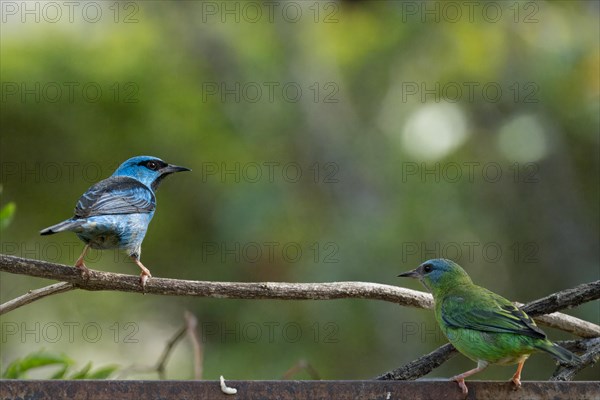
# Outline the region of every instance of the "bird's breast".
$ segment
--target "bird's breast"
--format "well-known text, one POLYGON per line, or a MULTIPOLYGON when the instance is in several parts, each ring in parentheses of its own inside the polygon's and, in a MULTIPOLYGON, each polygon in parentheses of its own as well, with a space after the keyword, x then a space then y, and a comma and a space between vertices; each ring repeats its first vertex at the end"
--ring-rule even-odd
POLYGON ((500 358, 497 362, 496 360, 496 364, 501 365, 511 365, 523 362, 524 361, 529 357, 529 353, 524 355, 500 358))
POLYGON ((125 214, 96 216, 87 218, 85 223, 81 225, 80 230, 76 232, 80 239, 87 243, 93 248, 102 250, 118 248, 125 249, 134 249, 140 247, 146 233, 148 225, 154 213, 150 214, 125 214))

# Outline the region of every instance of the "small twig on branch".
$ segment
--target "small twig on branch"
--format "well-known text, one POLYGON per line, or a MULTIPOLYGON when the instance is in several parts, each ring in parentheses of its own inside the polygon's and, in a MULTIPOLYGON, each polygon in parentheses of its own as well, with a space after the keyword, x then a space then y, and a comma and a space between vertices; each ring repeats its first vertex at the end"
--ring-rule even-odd
POLYGON ((61 282, 38 289, 31 290, 27 293, 23 295, 0 305, 0 316, 8 312, 25 305, 50 295, 66 292, 74 289, 74 287, 71 283, 61 282))
POLYGON ((398 368, 381 375, 374 379, 381 380, 415 380, 427 374, 458 353, 454 346, 449 343, 447 343, 434 351, 398 368))
POLYGON ((132 366, 123 371, 122 376, 127 375, 132 372, 141 373, 151 373, 156 372, 161 380, 166 379, 166 365, 171 354, 176 346, 187 333, 191 340, 194 348, 194 375, 196 380, 200 380, 202 375, 202 347, 197 332, 197 320, 195 316, 186 310, 184 314, 185 325, 176 332, 166 344, 161 355, 154 366, 148 367, 140 367, 132 366))
POLYGON ((550 379, 552 381, 568 381, 573 380, 578 373, 585 368, 596 363, 600 358, 600 338, 595 338, 591 339, 587 339, 572 341, 557 342, 562 346, 567 348, 572 351, 584 351, 580 356, 582 363, 574 365, 565 366, 563 365, 559 365, 550 379))
POLYGON ((142 373, 146 374, 149 373, 157 373, 159 378, 163 380, 166 379, 166 364, 169 356, 175 346, 184 336, 186 332, 186 327, 183 327, 175 333, 167 343, 160 357, 154 366, 137 366, 135 364, 125 368, 118 373, 117 380, 135 373, 139 374, 142 373))
POLYGON ((289 380, 298 373, 302 371, 306 371, 313 380, 321 380, 319 374, 313 366, 305 360, 300 360, 284 373, 282 377, 283 380, 289 380))
POLYGON ((186 328, 188 336, 192 343, 194 354, 194 380, 201 380, 203 373, 203 347, 199 338, 197 330, 197 318, 193 314, 188 311, 185 311, 184 316, 186 323, 186 328))
POLYGON ((184 336, 188 329, 187 325, 178 330, 168 342, 163 351, 156 365, 153 369, 158 372, 159 379, 163 380, 166 379, 166 364, 170 355, 173 350, 175 346, 184 336))

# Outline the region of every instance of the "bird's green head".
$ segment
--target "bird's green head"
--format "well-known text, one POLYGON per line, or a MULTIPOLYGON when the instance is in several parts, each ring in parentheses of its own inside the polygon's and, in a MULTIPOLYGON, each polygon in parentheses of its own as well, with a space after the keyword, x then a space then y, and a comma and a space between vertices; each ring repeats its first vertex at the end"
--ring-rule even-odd
POLYGON ((415 269, 398 275, 400 277, 407 277, 419 279, 424 286, 435 296, 452 287, 462 284, 472 284, 470 277, 459 265, 452 261, 447 259, 433 259, 425 262, 415 269))

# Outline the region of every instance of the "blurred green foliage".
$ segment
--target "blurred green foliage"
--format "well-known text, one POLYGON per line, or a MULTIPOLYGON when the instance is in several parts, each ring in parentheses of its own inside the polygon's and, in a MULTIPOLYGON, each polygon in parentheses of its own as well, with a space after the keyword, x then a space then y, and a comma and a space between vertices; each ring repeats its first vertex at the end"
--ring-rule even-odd
POLYGON ((59 367, 52 375, 45 378, 54 379, 106 379, 117 370, 117 366, 105 366, 92 371, 92 363, 88 362, 83 368, 77 371, 73 371, 74 361, 65 355, 59 355, 42 351, 38 351, 11 362, 2 373, 2 378, 9 379, 31 379, 27 374, 28 371, 50 367, 59 367))
MULTIPOLYGON (((444 256, 457 260, 478 283, 508 298, 525 302, 599 277, 599 68, 598 2, 531 2, 479 2, 472 18, 466 9, 456 21, 444 13, 441 2, 275 2, 273 22, 264 7, 257 22, 241 2, 149 2, 102 3, 102 19, 89 23, 77 8, 71 23, 65 10, 59 23, 7 14, 0 41, 2 92, 0 152, 2 204, 18 203, 19 211, 1 235, 1 252, 73 265, 83 246, 73 234, 39 237, 38 230, 69 217, 76 200, 90 185, 109 175, 120 162, 134 155, 151 154, 194 171, 168 178, 158 190, 158 209, 143 245, 143 261, 155 276, 199 280, 326 282, 354 280, 421 287, 394 277, 429 258, 444 256), (281 9, 289 3, 302 8, 300 19, 284 19, 281 9), (482 12, 488 3, 502 9, 498 20, 482 12), (424 15, 422 6, 439 11, 424 15)), ((445 342, 429 311, 406 309, 382 302, 354 300, 290 302, 182 298, 76 291, 48 298, 2 316, 1 362, 5 364, 43 346, 85 362, 152 365, 187 308, 198 317, 204 351, 205 378, 278 379, 301 358, 308 361, 324 379, 370 378, 407 362, 445 342)), ((90 252, 88 267, 137 275, 138 269, 119 252, 90 252)), ((48 282, 37 279, 1 274, 0 300, 6 301, 48 282)), ((191 346, 184 344, 174 351, 168 378, 192 378, 191 346)), ((554 367, 542 354, 531 358, 523 373, 524 379, 547 379, 554 367)), ((431 375, 447 377, 472 367, 472 361, 458 356, 431 375)), ((600 319, 597 301, 568 312, 598 324, 600 319)), ((497 367, 481 373, 479 379, 509 379, 512 369, 497 367)), ((548 330, 551 339, 570 338, 558 331, 548 330)), ((580 379, 595 378, 589 370, 580 379)))
POLYGON ((14 202, 9 202, 9 203, 3 206, 0 210, 0 230, 3 230, 9 225, 13 218, 14 214, 16 210, 16 206, 14 202))

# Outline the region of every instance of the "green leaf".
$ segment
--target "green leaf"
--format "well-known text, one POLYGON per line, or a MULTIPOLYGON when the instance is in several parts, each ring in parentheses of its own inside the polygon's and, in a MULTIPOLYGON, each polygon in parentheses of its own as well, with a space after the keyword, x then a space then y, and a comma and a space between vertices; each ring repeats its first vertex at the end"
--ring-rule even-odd
POLYGON ((64 355, 55 355, 41 351, 30 354, 21 359, 17 359, 10 363, 2 375, 3 378, 14 379, 22 378, 26 376, 26 372, 32 369, 43 367, 50 365, 62 365, 66 368, 74 362, 64 355))
POLYGON ((92 362, 88 362, 85 366, 78 371, 74 372, 70 377, 67 377, 74 363, 70 358, 65 355, 57 355, 41 351, 30 354, 21 359, 17 359, 10 363, 1 376, 7 379, 13 379, 26 378, 26 371, 52 365, 60 365, 62 367, 52 374, 49 379, 106 379, 119 368, 115 365, 105 366, 92 371, 92 362))
POLYGON ((118 366, 114 365, 108 365, 110 366, 103 367, 96 370, 88 375, 87 379, 106 379, 114 372, 118 369, 118 366))
POLYGON ((81 370, 73 374, 70 378, 71 379, 86 379, 87 375, 90 370, 92 366, 92 362, 88 362, 81 370))
POLYGON ((14 216, 16 209, 16 205, 14 202, 10 202, 4 206, 0 211, 0 230, 4 230, 11 222, 14 216))
POLYGON ((62 379, 65 377, 66 373, 69 368, 69 365, 65 365, 64 367, 60 369, 49 378, 52 379, 62 379))

